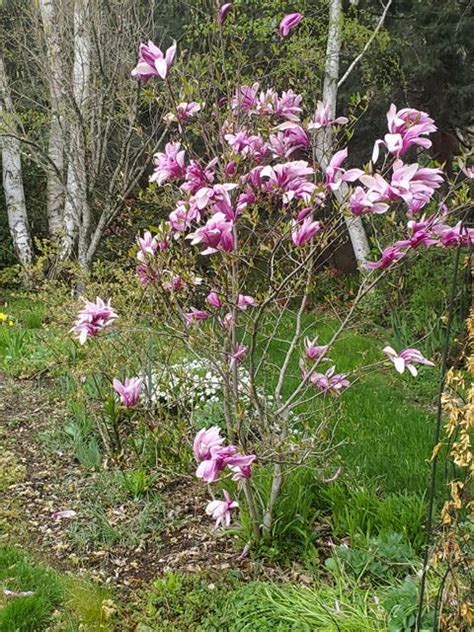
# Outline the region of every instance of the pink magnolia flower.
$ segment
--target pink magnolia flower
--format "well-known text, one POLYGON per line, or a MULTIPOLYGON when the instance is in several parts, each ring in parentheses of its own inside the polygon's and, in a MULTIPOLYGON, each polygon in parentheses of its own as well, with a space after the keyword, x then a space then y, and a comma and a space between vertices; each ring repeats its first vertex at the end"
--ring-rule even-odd
POLYGON ((288 203, 294 199, 302 199, 308 202, 317 186, 312 182, 307 181, 307 176, 313 174, 313 170, 306 161, 293 161, 286 163, 263 167, 258 174, 258 178, 261 183, 263 188, 268 192, 283 192, 283 199, 284 203, 288 203))
POLYGON ((414 365, 414 363, 430 366, 434 366, 433 362, 426 359, 418 350, 411 348, 407 348, 398 354, 392 347, 386 346, 383 350, 393 364, 398 373, 402 374, 406 368, 414 378, 418 373, 417 369, 414 365))
POLYGON ((298 13, 293 13, 285 16, 281 21, 279 27, 279 33, 281 37, 285 37, 289 35, 290 31, 294 29, 300 23, 303 18, 302 14, 298 13))
POLYGON ((176 209, 169 214, 169 225, 175 233, 181 233, 190 228, 193 221, 198 221, 201 219, 201 215, 195 204, 187 204, 184 200, 178 201, 176 209))
POLYGON ((255 298, 249 295, 245 295, 239 294, 238 297, 237 303, 237 307, 241 310, 245 311, 248 307, 255 306, 256 302, 255 298))
POLYGON ((146 82, 151 78, 158 76, 162 79, 165 79, 169 70, 173 63, 176 55, 176 42, 166 50, 165 55, 150 39, 147 44, 141 44, 139 50, 139 59, 136 67, 132 70, 131 75, 141 81, 146 82))
POLYGON ((247 346, 243 345, 244 344, 239 343, 236 347, 235 351, 228 355, 229 365, 231 368, 237 364, 240 364, 243 360, 246 354, 247 350, 247 346))
POLYGON ((278 131, 276 135, 272 134, 269 138, 270 147, 274 156, 279 157, 288 158, 292 153, 298 149, 303 149, 309 147, 310 143, 310 140, 306 131, 299 125, 291 121, 288 121, 278 126, 278 131))
POLYGON ((229 311, 223 318, 219 319, 219 323, 222 328, 222 329, 226 330, 230 328, 235 322, 235 318, 233 313, 229 311))
POLYGON ((137 241, 139 246, 139 250, 137 253, 137 258, 140 262, 145 263, 148 257, 153 257, 159 247, 156 237, 152 235, 150 231, 145 231, 143 237, 138 236, 137 241))
POLYGON ((312 341, 306 336, 304 342, 305 345, 306 357, 311 360, 316 360, 320 358, 325 355, 328 349, 328 345, 317 345, 317 337, 312 341))
POLYGON ((403 257, 405 253, 398 247, 393 245, 388 247, 383 250, 381 259, 375 262, 365 262, 365 267, 372 270, 379 269, 385 269, 389 267, 403 257))
POLYGON ((462 222, 459 223, 452 227, 445 224, 437 224, 433 229, 439 240, 439 245, 446 247, 469 246, 474 243, 474 229, 462 225, 462 222))
POLYGON ((246 479, 250 479, 252 471, 250 466, 229 466, 229 468, 233 473, 232 480, 237 481, 246 479))
POLYGON ((154 160, 155 164, 154 171, 150 178, 150 182, 155 182, 160 186, 170 180, 175 180, 184 177, 186 172, 185 161, 185 151, 181 149, 181 144, 177 142, 175 143, 167 143, 165 147, 165 152, 159 152, 154 155, 154 160))
POLYGON ((259 87, 259 83, 257 82, 250 86, 244 85, 239 87, 231 102, 232 109, 238 109, 246 111, 251 111, 256 107, 257 103, 257 95, 259 87))
POLYGON ((74 326, 70 331, 74 333, 78 339, 81 345, 85 343, 88 338, 94 336, 112 323, 118 316, 111 306, 109 300, 106 304, 101 298, 97 297, 95 303, 84 299, 85 306, 79 313, 74 326))
POLYGON ((352 182, 364 175, 363 171, 359 169, 352 169, 346 170, 341 167, 342 163, 347 159, 348 153, 347 147, 346 148, 335 153, 331 159, 325 171, 325 185, 333 192, 339 189, 343 181, 344 182, 352 182))
POLYGON ((192 306, 189 312, 183 314, 185 321, 187 326, 190 326, 199 322, 206 320, 210 318, 210 314, 204 310, 199 310, 192 306))
POLYGON ((390 133, 403 133, 408 131, 414 127, 419 126, 423 129, 423 133, 428 134, 436 131, 437 129, 432 118, 425 112, 410 108, 404 108, 398 111, 397 110, 395 105, 391 103, 387 116, 388 128, 390 133))
POLYGON ((214 168, 217 163, 218 159, 214 158, 206 167, 201 167, 197 161, 191 160, 186 169, 185 182, 181 185, 181 189, 193 195, 197 193, 197 191, 204 187, 207 187, 214 182, 215 176, 214 168))
POLYGON ((185 283, 180 275, 173 275, 170 280, 163 283, 163 288, 168 291, 177 293, 186 287, 185 283))
POLYGON ((212 290, 208 295, 206 299, 207 303, 213 307, 217 308, 218 309, 222 307, 222 302, 219 297, 216 291, 212 290))
POLYGON ((220 524, 229 526, 231 522, 231 510, 239 507, 237 501, 232 500, 228 492, 224 490, 224 501, 214 500, 209 502, 206 508, 206 513, 212 516, 216 521, 216 529, 220 524))
POLYGON ((417 163, 405 165, 400 160, 396 160, 393 164, 393 171, 390 184, 380 174, 368 175, 364 174, 359 178, 362 183, 368 187, 371 192, 379 195, 381 200, 393 200, 402 199, 407 205, 410 212, 414 213, 419 211, 429 202, 433 195, 435 190, 439 188, 444 180, 440 169, 426 168, 420 168, 417 163))
POLYGON ((302 95, 297 94, 292 90, 291 89, 282 92, 280 96, 275 99, 274 106, 274 113, 290 121, 299 121, 302 110, 301 106, 303 99, 302 95))
POLYGON ((238 449, 235 446, 231 445, 226 447, 218 446, 211 447, 209 451, 209 456, 205 459, 201 460, 196 470, 196 477, 201 479, 209 483, 216 481, 221 471, 225 468, 227 459, 235 455, 238 449))
POLYGON ((301 224, 297 220, 293 220, 292 225, 293 228, 292 233, 292 240, 295 246, 302 246, 312 240, 317 233, 321 230, 320 222, 312 221, 312 217, 306 217, 301 224))
POLYGON ((207 247, 202 253, 204 255, 212 254, 220 250, 226 252, 231 252, 235 247, 233 231, 233 222, 227 221, 224 213, 217 213, 210 218, 204 226, 198 228, 194 233, 190 233, 186 238, 192 239, 191 244, 195 245, 201 243, 207 247))
POLYGON ((141 263, 136 266, 136 272, 138 276, 140 282, 143 286, 147 286, 153 283, 159 276, 158 271, 153 269, 148 263, 141 263))
POLYGON ((201 111, 201 104, 194 102, 181 102, 176 105, 176 112, 172 111, 164 116, 164 120, 169 123, 169 122, 178 121, 181 123, 185 123, 201 111))
POLYGON ((378 159, 380 145, 385 145, 389 153, 395 154, 398 158, 405 153, 413 146, 419 146, 425 148, 431 147, 432 142, 424 136, 437 130, 433 120, 428 114, 411 108, 407 108, 397 111, 395 105, 391 104, 387 117, 389 133, 384 136, 384 140, 377 140, 374 145, 372 160, 375 163, 378 159))
POLYGON ((244 157, 249 156, 253 157, 257 162, 261 162, 264 159, 268 152, 268 145, 260 135, 250 135, 245 129, 232 134, 226 134, 224 137, 232 148, 234 152, 239 154, 244 157))
POLYGON ((267 115, 271 115, 275 113, 275 108, 279 98, 277 92, 272 88, 260 92, 257 99, 257 103, 255 109, 257 114, 267 115))
POLYGON ((388 204, 380 201, 380 195, 377 191, 369 189, 368 192, 358 185, 354 190, 350 197, 349 204, 349 208, 352 213, 357 216, 368 214, 384 214, 389 208, 388 204))
POLYGON ((143 382, 143 378, 134 378, 126 378, 124 383, 123 383, 115 377, 113 381, 113 388, 119 396, 121 404, 127 408, 133 407, 138 403, 143 382))
POLYGON ((442 185, 443 179, 442 170, 435 168, 420 168, 417 163, 408 165, 404 165, 400 160, 394 161, 392 178, 389 189, 389 196, 393 199, 398 197, 404 200, 410 211, 417 212, 427 204, 435 193, 433 192, 442 185))
POLYGON ((228 221, 230 221, 236 218, 236 214, 232 206, 232 202, 230 196, 230 192, 239 186, 235 183, 224 183, 222 184, 217 184, 210 187, 204 187, 199 189, 196 193, 193 199, 197 207, 201 210, 207 207, 210 207, 212 213, 222 213, 228 221))
POLYGON ((335 374, 335 366, 331 366, 324 374, 318 373, 311 373, 309 376, 309 382, 313 384, 319 391, 326 393, 330 393, 332 392, 336 394, 344 388, 351 386, 351 384, 347 379, 346 374, 335 374))
POLYGON ((430 246, 438 243, 438 239, 433 239, 433 231, 435 227, 435 218, 433 215, 432 218, 420 221, 410 220, 407 225, 409 236, 407 240, 400 240, 394 243, 394 246, 400 248, 416 248, 421 245, 430 246))
POLYGON ((232 8, 232 3, 224 3, 219 9, 217 16, 217 23, 221 25, 224 23, 228 15, 232 8))
POLYGON ((227 162, 224 170, 226 175, 230 176, 234 175, 237 169, 237 163, 232 160, 227 162))
POLYGON ((348 118, 342 116, 332 119, 330 115, 330 107, 322 102, 318 100, 316 110, 312 121, 307 125, 308 129, 318 129, 327 127, 338 124, 343 125, 348 123, 348 118))
POLYGON ((214 426, 207 429, 202 429, 197 433, 193 443, 193 450, 196 461, 199 463, 210 458, 211 456, 211 449, 221 447, 224 440, 224 438, 220 436, 220 427, 214 426))
POLYGON ((250 204, 254 204, 256 200, 256 195, 250 187, 247 187, 245 191, 239 195, 236 207, 236 211, 237 215, 241 213, 250 204))
POLYGON ((209 483, 216 481, 221 471, 227 466, 249 467, 255 459, 256 455, 244 455, 237 453, 237 448, 232 445, 225 447, 211 447, 209 457, 201 461, 196 471, 196 477, 201 479, 209 483))

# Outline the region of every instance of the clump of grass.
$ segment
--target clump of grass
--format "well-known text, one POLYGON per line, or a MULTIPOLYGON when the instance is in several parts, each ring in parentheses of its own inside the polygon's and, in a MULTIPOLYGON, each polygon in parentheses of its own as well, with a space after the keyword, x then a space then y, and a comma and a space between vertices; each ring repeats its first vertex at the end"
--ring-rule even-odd
POLYGON ((69 535, 72 541, 79 550, 87 550, 94 545, 109 547, 117 545, 129 547, 142 546, 145 540, 159 539, 161 529, 166 525, 166 509, 161 497, 147 486, 146 490, 139 488, 137 493, 134 480, 131 487, 126 485, 122 471, 98 472, 81 489, 81 516, 69 528, 69 535))
POLYGON ((22 551, 9 547, 0 547, 0 584, 3 604, 0 608, 0 630, 8 630, 22 632, 32 632, 44 629, 51 620, 54 610, 60 605, 64 598, 64 590, 58 577, 53 571, 33 564, 22 551), (31 596, 13 597, 6 597, 3 593, 4 589, 16 592, 32 592, 31 596))
POLYGON ((25 552, 11 546, 0 546, 0 630, 7 632, 39 632, 46 629, 75 632, 79 630, 87 630, 91 632, 107 632, 110 628, 109 623, 113 617, 115 608, 109 592, 105 589, 89 585, 86 581, 58 573, 51 569, 31 561, 25 552), (19 596, 6 596, 4 590, 16 592, 31 592, 31 595, 19 596))
POLYGON ((372 590, 349 585, 341 581, 333 585, 321 584, 314 588, 294 585, 282 585, 259 583, 250 583, 234 593, 228 600, 222 614, 222 620, 229 625, 222 628, 234 632, 272 632, 276 630, 283 632, 299 631, 338 632, 375 632, 387 630, 387 616, 385 611, 379 604, 372 590))

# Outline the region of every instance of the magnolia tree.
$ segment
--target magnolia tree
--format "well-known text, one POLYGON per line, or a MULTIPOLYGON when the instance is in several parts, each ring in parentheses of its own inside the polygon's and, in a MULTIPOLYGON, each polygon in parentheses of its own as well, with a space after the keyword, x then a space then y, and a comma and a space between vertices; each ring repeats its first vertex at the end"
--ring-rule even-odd
MULTIPOLYGON (((357 388, 355 374, 342 373, 330 358, 333 345, 351 321, 358 304, 388 270, 403 263, 424 248, 450 248, 468 244, 473 237, 458 218, 463 209, 455 190, 458 182, 449 189, 440 168, 426 167, 406 158, 427 149, 436 126, 428 114, 412 109, 389 106, 387 135, 376 142, 372 159, 364 168, 348 168, 348 148, 344 147, 318 161, 326 129, 341 137, 348 118, 331 116, 325 103, 304 104, 302 96, 290 89, 280 92, 257 83, 237 87, 225 82, 212 101, 184 101, 180 67, 176 64, 176 43, 163 51, 152 42, 140 45, 139 60, 131 76, 157 88, 160 104, 169 101, 168 125, 169 139, 163 150, 154 155, 154 172, 149 180, 169 198, 170 216, 155 232, 138 237, 137 274, 145 292, 160 303, 160 329, 174 345, 207 363, 218 377, 223 424, 199 429, 193 443, 197 479, 224 489, 223 498, 213 497, 206 509, 218 524, 228 525, 239 505, 250 517, 254 539, 269 535, 288 469, 308 462, 330 449, 320 440, 328 424, 334 424, 330 405, 346 388, 357 388), (406 223, 397 241, 386 246, 376 260, 365 262, 358 293, 330 339, 321 344, 316 327, 305 316, 322 263, 344 229, 345 216, 383 216, 393 210, 401 211, 406 223), (255 487, 255 470, 258 466, 271 470, 271 488, 265 495, 255 487), (299 379, 290 390, 287 385, 294 377, 294 365, 299 364, 299 379), (323 402, 318 417, 314 414, 316 402, 323 402), (348 191, 342 201, 335 195, 343 189, 348 191)), ((86 303, 73 330, 81 343, 113 324, 117 316, 110 304, 99 300, 86 303)), ((395 350, 388 346, 380 350, 401 374, 406 369, 415 377, 418 365, 434 365, 416 349, 395 350)), ((113 384, 124 407, 140 405, 143 376, 113 384)), ((298 13, 283 18, 279 31, 282 42, 304 18, 298 13)), ((217 19, 221 33, 232 6, 223 4, 217 19)))

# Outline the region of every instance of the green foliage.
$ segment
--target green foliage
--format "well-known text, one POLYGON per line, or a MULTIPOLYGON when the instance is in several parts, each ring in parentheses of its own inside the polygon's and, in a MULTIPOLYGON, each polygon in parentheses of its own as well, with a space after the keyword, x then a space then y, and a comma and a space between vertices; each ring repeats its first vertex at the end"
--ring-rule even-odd
MULTIPOLYGON (((333 584, 321 584, 310 587, 294 585, 262 583, 253 582, 243 586, 230 595, 222 612, 220 630, 231 632, 271 632, 275 630, 282 632, 311 632, 315 630, 322 632, 364 632, 387 631, 385 611, 374 600, 373 592, 362 588, 353 583, 348 584, 344 581, 338 581, 333 584)), ((213 630, 204 626, 202 630, 213 630)))
MULTIPOLYGON (((384 607, 388 614, 389 632, 411 632, 415 629, 416 617, 418 605, 418 587, 415 581, 408 576, 403 583, 399 585, 395 585, 388 589, 382 602, 384 607)), ((432 630, 433 626, 434 612, 430 610, 422 614, 420 630, 432 630)))
POLYGON ((37 566, 30 562, 22 551, 9 547, 1 546, 0 551, 0 585, 2 590, 9 590, 17 592, 32 592, 32 596, 18 597, 0 597, 0 629, 5 631, 34 632, 45 629, 52 618, 54 610, 64 599, 64 590, 57 576, 53 571, 37 566))
POLYGON ((70 420, 64 425, 64 433, 70 442, 73 453, 82 466, 88 469, 95 469, 99 467, 101 462, 101 451, 96 437, 94 434, 93 424, 88 416, 83 402, 76 400, 72 400, 69 405, 71 416, 70 420))
POLYGON ((113 603, 107 590, 96 586, 91 586, 84 580, 62 575, 48 568, 34 562, 20 549, 9 546, 1 545, 0 553, 0 630, 7 632, 39 632, 43 630, 57 630, 75 632, 82 630, 93 632, 106 632, 112 629, 108 622, 110 618, 104 605, 109 605, 109 613, 113 603), (31 596, 5 596, 3 590, 18 592, 32 592, 31 596))
POLYGON ((236 577, 228 576, 214 581, 205 574, 199 576, 187 575, 179 573, 167 572, 163 577, 155 581, 148 597, 147 614, 146 622, 150 627, 144 629, 163 632, 178 632, 185 629, 210 632, 224 631, 217 611, 224 606, 227 596, 226 591, 232 586, 237 584, 236 577))
MULTIPOLYGON (((319 561, 318 554, 318 536, 317 531, 318 517, 317 504, 320 492, 320 487, 317 476, 318 472, 317 463, 291 468, 284 479, 280 496, 274 510, 274 517, 270 533, 266 539, 257 545, 258 549, 253 548, 253 552, 260 556, 284 562, 295 559, 301 559, 309 567, 314 569, 319 561)), ((267 505, 271 490, 273 467, 265 466, 254 470, 253 481, 256 496, 263 507, 267 505)), ((240 509, 240 524, 237 532, 243 545, 252 540, 252 526, 247 506, 242 503, 240 509)))
POLYGON ((123 478, 122 482, 123 486, 133 498, 136 498, 147 494, 157 477, 156 475, 152 475, 146 472, 144 468, 140 467, 140 468, 131 470, 127 472, 122 473, 123 478))
POLYGON ((341 537, 348 535, 354 541, 361 536, 372 537, 389 535, 393 532, 397 532, 418 552, 421 548, 424 536, 423 523, 426 509, 426 505, 423 497, 401 492, 380 496, 375 491, 367 489, 354 489, 349 485, 335 483, 322 488, 322 506, 328 513, 329 520, 335 533, 341 537))
MULTIPOLYGON (((456 252, 445 249, 426 252, 410 259, 405 263, 402 276, 392 273, 385 277, 374 292, 367 297, 363 310, 364 319, 380 328, 390 328, 392 332, 391 344, 398 348, 413 346, 420 348, 429 356, 440 352, 445 338, 447 315, 453 277, 454 263, 456 252), (387 304, 392 305, 390 310, 384 309, 387 304), (419 340, 422 344, 414 343, 419 340)), ((457 281, 458 290, 455 298, 455 317, 453 330, 458 337, 463 330, 463 325, 469 308, 468 287, 465 282, 466 270, 468 265, 467 257, 463 257, 463 264, 460 268, 457 281)), ((455 357, 459 346, 454 345, 452 353, 455 357)))
POLYGON ((402 535, 394 532, 390 532, 385 535, 373 538, 361 536, 355 538, 351 545, 340 545, 335 547, 333 556, 325 561, 325 567, 336 575, 341 572, 341 566, 344 572, 358 580, 369 579, 378 583, 392 583, 395 578, 402 578, 414 570, 416 559, 414 550, 404 539, 402 535))

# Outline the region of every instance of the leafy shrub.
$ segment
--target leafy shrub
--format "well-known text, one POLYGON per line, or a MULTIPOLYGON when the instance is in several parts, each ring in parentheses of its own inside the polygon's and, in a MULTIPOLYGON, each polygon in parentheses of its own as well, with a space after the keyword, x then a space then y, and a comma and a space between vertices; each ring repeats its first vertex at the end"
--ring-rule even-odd
POLYGON ((416 559, 413 549, 403 538, 399 533, 390 533, 374 538, 360 536, 349 546, 344 544, 335 547, 334 556, 326 560, 325 564, 327 568, 333 572, 338 573, 341 564, 345 571, 359 580, 365 577, 370 578, 378 582, 391 582, 395 578, 404 576, 413 569, 416 559))
MULTIPOLYGON (((389 632, 411 632, 415 629, 416 617, 418 606, 418 584, 411 578, 406 578, 404 582, 400 585, 396 585, 388 589, 382 603, 388 614, 388 618, 389 632)), ((423 612, 420 629, 423 630, 433 630, 433 611, 423 612)))

